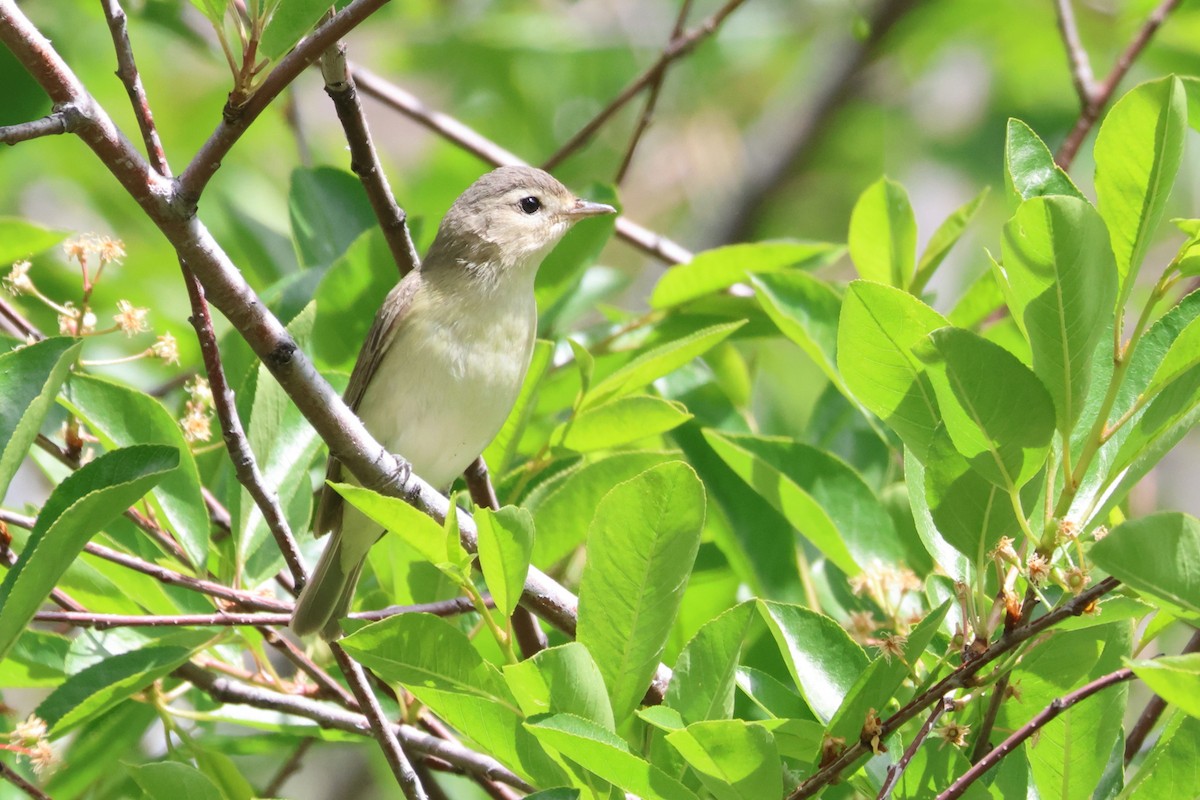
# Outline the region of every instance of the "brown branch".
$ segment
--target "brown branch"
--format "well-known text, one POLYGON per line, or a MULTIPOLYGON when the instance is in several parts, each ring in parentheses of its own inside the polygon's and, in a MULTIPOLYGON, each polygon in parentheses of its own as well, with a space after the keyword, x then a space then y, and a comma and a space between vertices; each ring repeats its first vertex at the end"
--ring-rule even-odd
POLYGON ((696 46, 716 32, 727 17, 743 4, 746 0, 729 0, 699 25, 680 36, 675 36, 651 66, 626 86, 612 101, 554 152, 543 164, 543 169, 552 170, 588 142, 607 121, 641 91, 656 82, 660 82, 667 67, 674 61, 691 52, 696 46))
POLYGON ((353 78, 348 69, 344 43, 338 42, 326 51, 321 60, 321 67, 325 82, 325 91, 331 99, 343 128, 351 156, 351 170, 359 177, 379 224, 389 249, 402 277, 417 268, 420 260, 406 223, 406 213, 397 204, 377 155, 353 78))
MULTIPOLYGON (((1124 762, 1127 767, 1141 749, 1147 737, 1154 727, 1166 708, 1167 704, 1160 696, 1154 695, 1149 701, 1130 730, 1125 746, 1124 755, 1124 762)), ((1200 648, 1200 630, 1196 630, 1180 654, 1187 654, 1197 652, 1200 648)))
POLYGON ((52 800, 52 798, 36 786, 27 780, 8 765, 0 760, 0 779, 1 779, 11 784, 34 800, 52 800))
MULTIPOLYGON (((659 70, 649 87, 646 100, 615 176, 614 183, 619 186, 623 181, 631 165, 634 153, 639 142, 651 123, 666 76, 666 69, 659 70)), ((669 42, 673 42, 682 35, 692 4, 692 0, 683 0, 670 35, 669 42)))
POLYGON ((296 645, 286 637, 269 628, 259 628, 266 641, 280 652, 299 669, 311 678, 318 689, 318 695, 332 699, 340 705, 352 711, 360 711, 358 703, 354 696, 296 645))
POLYGON ((876 800, 887 800, 900 778, 922 743, 927 739, 937 721, 944 714, 954 709, 954 702, 952 694, 942 698, 941 702, 936 704, 928 717, 903 753, 899 761, 888 768, 885 779, 876 800))
POLYGON ((362 667, 348 655, 337 642, 330 642, 329 646, 370 724, 370 728, 407 800, 429 800, 426 792, 396 735, 395 729, 386 719, 375 695, 371 690, 362 667))
POLYGON ((218 612, 209 614, 153 615, 131 615, 96 613, 81 611, 63 612, 45 611, 36 613, 34 620, 39 622, 68 624, 76 627, 100 630, 122 627, 161 627, 270 626, 285 627, 291 618, 288 613, 252 613, 218 612))
POLYGON ((6 126, 0 126, 0 144, 13 145, 45 136, 58 135, 75 132, 82 119, 72 104, 59 104, 52 113, 37 120, 6 126))
POLYGON ((126 89, 138 124, 149 161, 161 176, 170 177, 170 170, 136 64, 126 25, 126 15, 117 0, 100 0, 114 44, 118 65, 116 74, 126 89))
POLYGON ((1095 680, 1068 694, 1056 699, 974 765, 938 796, 936 800, 953 800, 963 795, 968 787, 1009 753, 1055 718, 1075 704, 1106 688, 1133 678, 1135 674, 1128 668, 1123 668, 1095 680))
POLYGON ((1007 693, 1010 680, 1010 673, 1005 673, 993 684, 991 696, 988 705, 976 736, 976 740, 972 752, 971 759, 973 763, 978 761, 984 757, 990 749, 990 738, 998 713, 1007 693))
POLYGON ((319 740, 313 738, 304 738, 296 747, 288 758, 283 763, 263 790, 262 797, 276 797, 281 796, 281 790, 286 783, 301 767, 305 756, 314 743, 319 740))
POLYGON ((1055 0, 1056 18, 1068 59, 1073 84, 1082 106, 1091 104, 1096 91, 1094 77, 1087 52, 1082 43, 1076 21, 1071 0, 1055 0))
MULTIPOLYGON (((527 165, 524 160, 447 114, 431 109, 414 95, 353 63, 350 68, 358 87, 362 92, 412 120, 493 166, 508 165, 527 165)), ((684 263, 691 260, 693 254, 677 243, 640 225, 621 215, 615 222, 617 236, 643 252, 668 264, 684 263)))
MULTIPOLYGON (((1094 85, 1087 101, 1082 103, 1080 114, 1071 130, 1055 155, 1055 161, 1064 171, 1069 168, 1084 140, 1099 119, 1101 113, 1114 94, 1120 82, 1170 13, 1179 5, 1180 0, 1165 0, 1152 11, 1126 48, 1118 57, 1108 76, 1098 85, 1094 85)), ((1072 45, 1068 43, 1068 51, 1072 45)))
MULTIPOLYGON (((882 723, 881 738, 885 738, 917 715, 948 694, 967 685, 982 668, 1025 642, 1069 617, 1081 615, 1102 597, 1116 588, 1120 582, 1114 578, 1108 577, 1040 617, 1003 634, 989 648, 974 659, 964 662, 944 678, 915 697, 882 723)), ((811 797, 838 779, 842 772, 854 764, 871 750, 861 740, 846 748, 841 755, 805 780, 788 795, 788 800, 800 800, 811 797)))

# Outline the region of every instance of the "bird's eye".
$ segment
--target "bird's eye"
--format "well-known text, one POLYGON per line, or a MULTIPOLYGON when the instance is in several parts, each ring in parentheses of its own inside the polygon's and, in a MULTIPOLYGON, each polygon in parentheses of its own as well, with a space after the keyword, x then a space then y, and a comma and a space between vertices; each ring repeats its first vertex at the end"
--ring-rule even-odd
POLYGON ((519 202, 519 206, 524 213, 531 215, 537 212, 541 207, 541 202, 537 197, 531 196, 523 197, 519 202))

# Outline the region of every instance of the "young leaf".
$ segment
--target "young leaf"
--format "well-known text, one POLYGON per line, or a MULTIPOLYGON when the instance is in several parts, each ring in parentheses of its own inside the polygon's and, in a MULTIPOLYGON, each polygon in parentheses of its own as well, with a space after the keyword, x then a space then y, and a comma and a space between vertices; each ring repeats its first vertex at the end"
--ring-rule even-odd
POLYGON ((959 240, 968 224, 982 205, 991 188, 986 186, 977 195, 945 219, 930 239, 918 263, 916 272, 910 290, 914 294, 920 294, 950 251, 959 240))
POLYGON ((1176 512, 1161 512, 1149 516, 1124 522, 1091 548, 1090 554, 1096 565, 1136 590, 1164 602, 1173 614, 1200 615, 1200 519, 1176 512))
POLYGON ((650 307, 657 309, 668 308, 719 291, 745 279, 747 274, 761 275, 796 270, 814 270, 831 263, 841 256, 845 248, 833 244, 817 242, 772 242, 768 241, 727 246, 699 253, 690 262, 668 269, 659 280, 651 296, 650 307))
POLYGON ((0 500, 4 496, 12 479, 37 435, 47 412, 77 357, 82 344, 78 339, 55 337, 0 355, 0 500))
POLYGON ((498 610, 505 617, 511 616, 521 597, 529 568, 534 540, 534 521, 528 509, 506 506, 494 512, 486 508, 478 508, 474 516, 478 537, 478 555, 484 577, 498 610))
POLYGON ((1117 306, 1119 313, 1131 291, 1139 268, 1164 212, 1166 203, 1181 162, 1187 123, 1187 101, 1183 85, 1174 75, 1137 86, 1119 100, 1107 114, 1098 132, 1095 147, 1096 176, 1095 183, 1099 210, 1110 232, 1119 276, 1120 289, 1117 306))
POLYGON ((568 643, 542 650, 527 660, 505 666, 503 671, 506 682, 527 717, 545 713, 569 713, 591 721, 610 731, 616 729, 602 674, 585 646, 577 642, 568 643))
POLYGON ((260 49, 263 56, 269 59, 276 59, 288 52, 309 30, 313 28, 321 17, 330 7, 328 0, 286 0, 275 4, 275 10, 261 38, 260 49))
POLYGON ((1012 315, 1028 337, 1032 350, 1034 372, 1048 389, 1055 403, 1058 430, 1068 436, 1083 406, 1090 381, 1093 352, 1110 327, 1117 290, 1117 274, 1105 224, 1094 208, 1084 200, 1060 196, 1033 198, 1022 203, 1012 220, 1005 226, 1002 248, 1004 274, 1012 315))
POLYGON ((178 423, 156 399, 114 381, 82 374, 71 377, 60 401, 87 424, 106 449, 113 449, 138 444, 159 444, 174 448, 181 455, 179 468, 163 478, 151 494, 151 505, 180 542, 193 564, 204 565, 207 559, 210 523, 202 492, 199 471, 178 423))
POLYGON ((759 303, 781 332, 801 348, 841 390, 843 386, 841 375, 837 372, 836 355, 838 320, 841 307, 841 299, 828 283, 807 273, 793 271, 769 275, 751 276, 751 282, 757 291, 759 303))
POLYGON ((1144 391, 1145 395, 1154 395, 1159 393, 1169 384, 1178 379, 1200 363, 1200 317, 1196 317, 1184 327, 1172 343, 1156 369, 1144 391))
POLYGON ((705 623, 683 649, 675 664, 674 672, 665 700, 667 706, 678 711, 685 723, 714 719, 729 719, 733 713, 735 678, 740 657, 754 620, 754 604, 744 602, 705 623))
POLYGON ((927 339, 929 346, 921 350, 948 433, 956 448, 978 472, 990 481, 1009 491, 1021 487, 1042 468, 1055 424, 1055 410, 1051 398, 1037 377, 1015 357, 1002 348, 968 331, 947 327, 933 332, 927 339))
POLYGON ((917 231, 915 217, 906 191, 901 185, 884 177, 866 189, 860 196, 851 214, 848 241, 850 255, 860 277, 901 289, 907 289, 913 278, 917 231))
POLYGON ((1024 200, 1045 195, 1061 195, 1085 199, 1066 173, 1056 164, 1050 151, 1044 143, 1030 127, 1020 120, 1010 118, 1007 124, 1005 154, 1005 177, 1011 206, 1014 210, 1024 200))
POLYGON ((562 439, 562 446, 580 452, 608 449, 663 433, 677 427, 692 418, 683 404, 648 395, 630 395, 587 409, 562 426, 565 434, 562 439))
POLYGON ((700 778, 705 787, 719 800, 757 800, 761 798, 776 798, 784 795, 779 752, 772 734, 762 725, 739 720, 720 720, 695 723, 682 730, 667 734, 667 740, 683 757, 700 778))
POLYGON ((661 659, 695 558, 705 517, 705 490, 692 469, 682 462, 669 462, 646 471, 610 491, 598 505, 588 535, 588 558, 580 583, 577 639, 594 655, 607 685, 616 721, 621 722, 637 707, 661 659))
POLYGON ((935 396, 922 363, 913 350, 929 333, 947 324, 945 318, 910 294, 893 288, 865 281, 853 281, 844 297, 838 331, 838 368, 856 398, 894 430, 921 460, 925 458, 940 417, 935 396))
POLYGON ((349 484, 329 482, 330 486, 352 506, 377 523, 385 530, 400 536, 432 564, 445 563, 444 532, 436 521, 399 498, 389 497, 349 484))
POLYGON ((66 477, 54 490, 44 505, 17 562, 5 575, 0 587, 0 661, 5 656, 61 576, 92 536, 139 499, 165 476, 177 468, 179 463, 179 450, 156 445, 139 445, 103 454, 66 477))

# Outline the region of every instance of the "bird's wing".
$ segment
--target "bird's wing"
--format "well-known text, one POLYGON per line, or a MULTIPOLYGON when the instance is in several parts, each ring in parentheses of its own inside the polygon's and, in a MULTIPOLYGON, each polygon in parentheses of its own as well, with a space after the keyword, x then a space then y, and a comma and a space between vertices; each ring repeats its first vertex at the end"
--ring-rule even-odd
MULTIPOLYGON (((408 274, 388 295, 375 317, 351 374, 343 399, 349 408, 356 413, 367 387, 386 351, 395 337, 398 325, 420 285, 420 276, 416 270, 408 274)), ((322 486, 314 522, 314 535, 319 537, 328 532, 339 530, 341 525, 343 498, 326 484, 322 486)), ((327 463, 326 481, 339 482, 342 477, 342 466, 340 461, 331 455, 327 463)))

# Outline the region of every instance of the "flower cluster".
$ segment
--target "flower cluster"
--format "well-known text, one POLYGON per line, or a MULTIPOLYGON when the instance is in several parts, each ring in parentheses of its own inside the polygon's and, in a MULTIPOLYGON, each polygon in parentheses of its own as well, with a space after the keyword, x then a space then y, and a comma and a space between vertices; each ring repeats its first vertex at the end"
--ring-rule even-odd
POLYGON ((29 759, 31 767, 40 778, 48 775, 57 766, 58 757, 47 736, 48 731, 45 721, 31 714, 26 720, 17 724, 9 735, 9 744, 3 748, 29 759))
POLYGON ((190 398, 185 405, 185 413, 180 422, 184 435, 185 440, 191 443, 208 441, 211 437, 211 410, 213 406, 213 398, 210 386, 204 378, 197 376, 185 386, 190 398))

